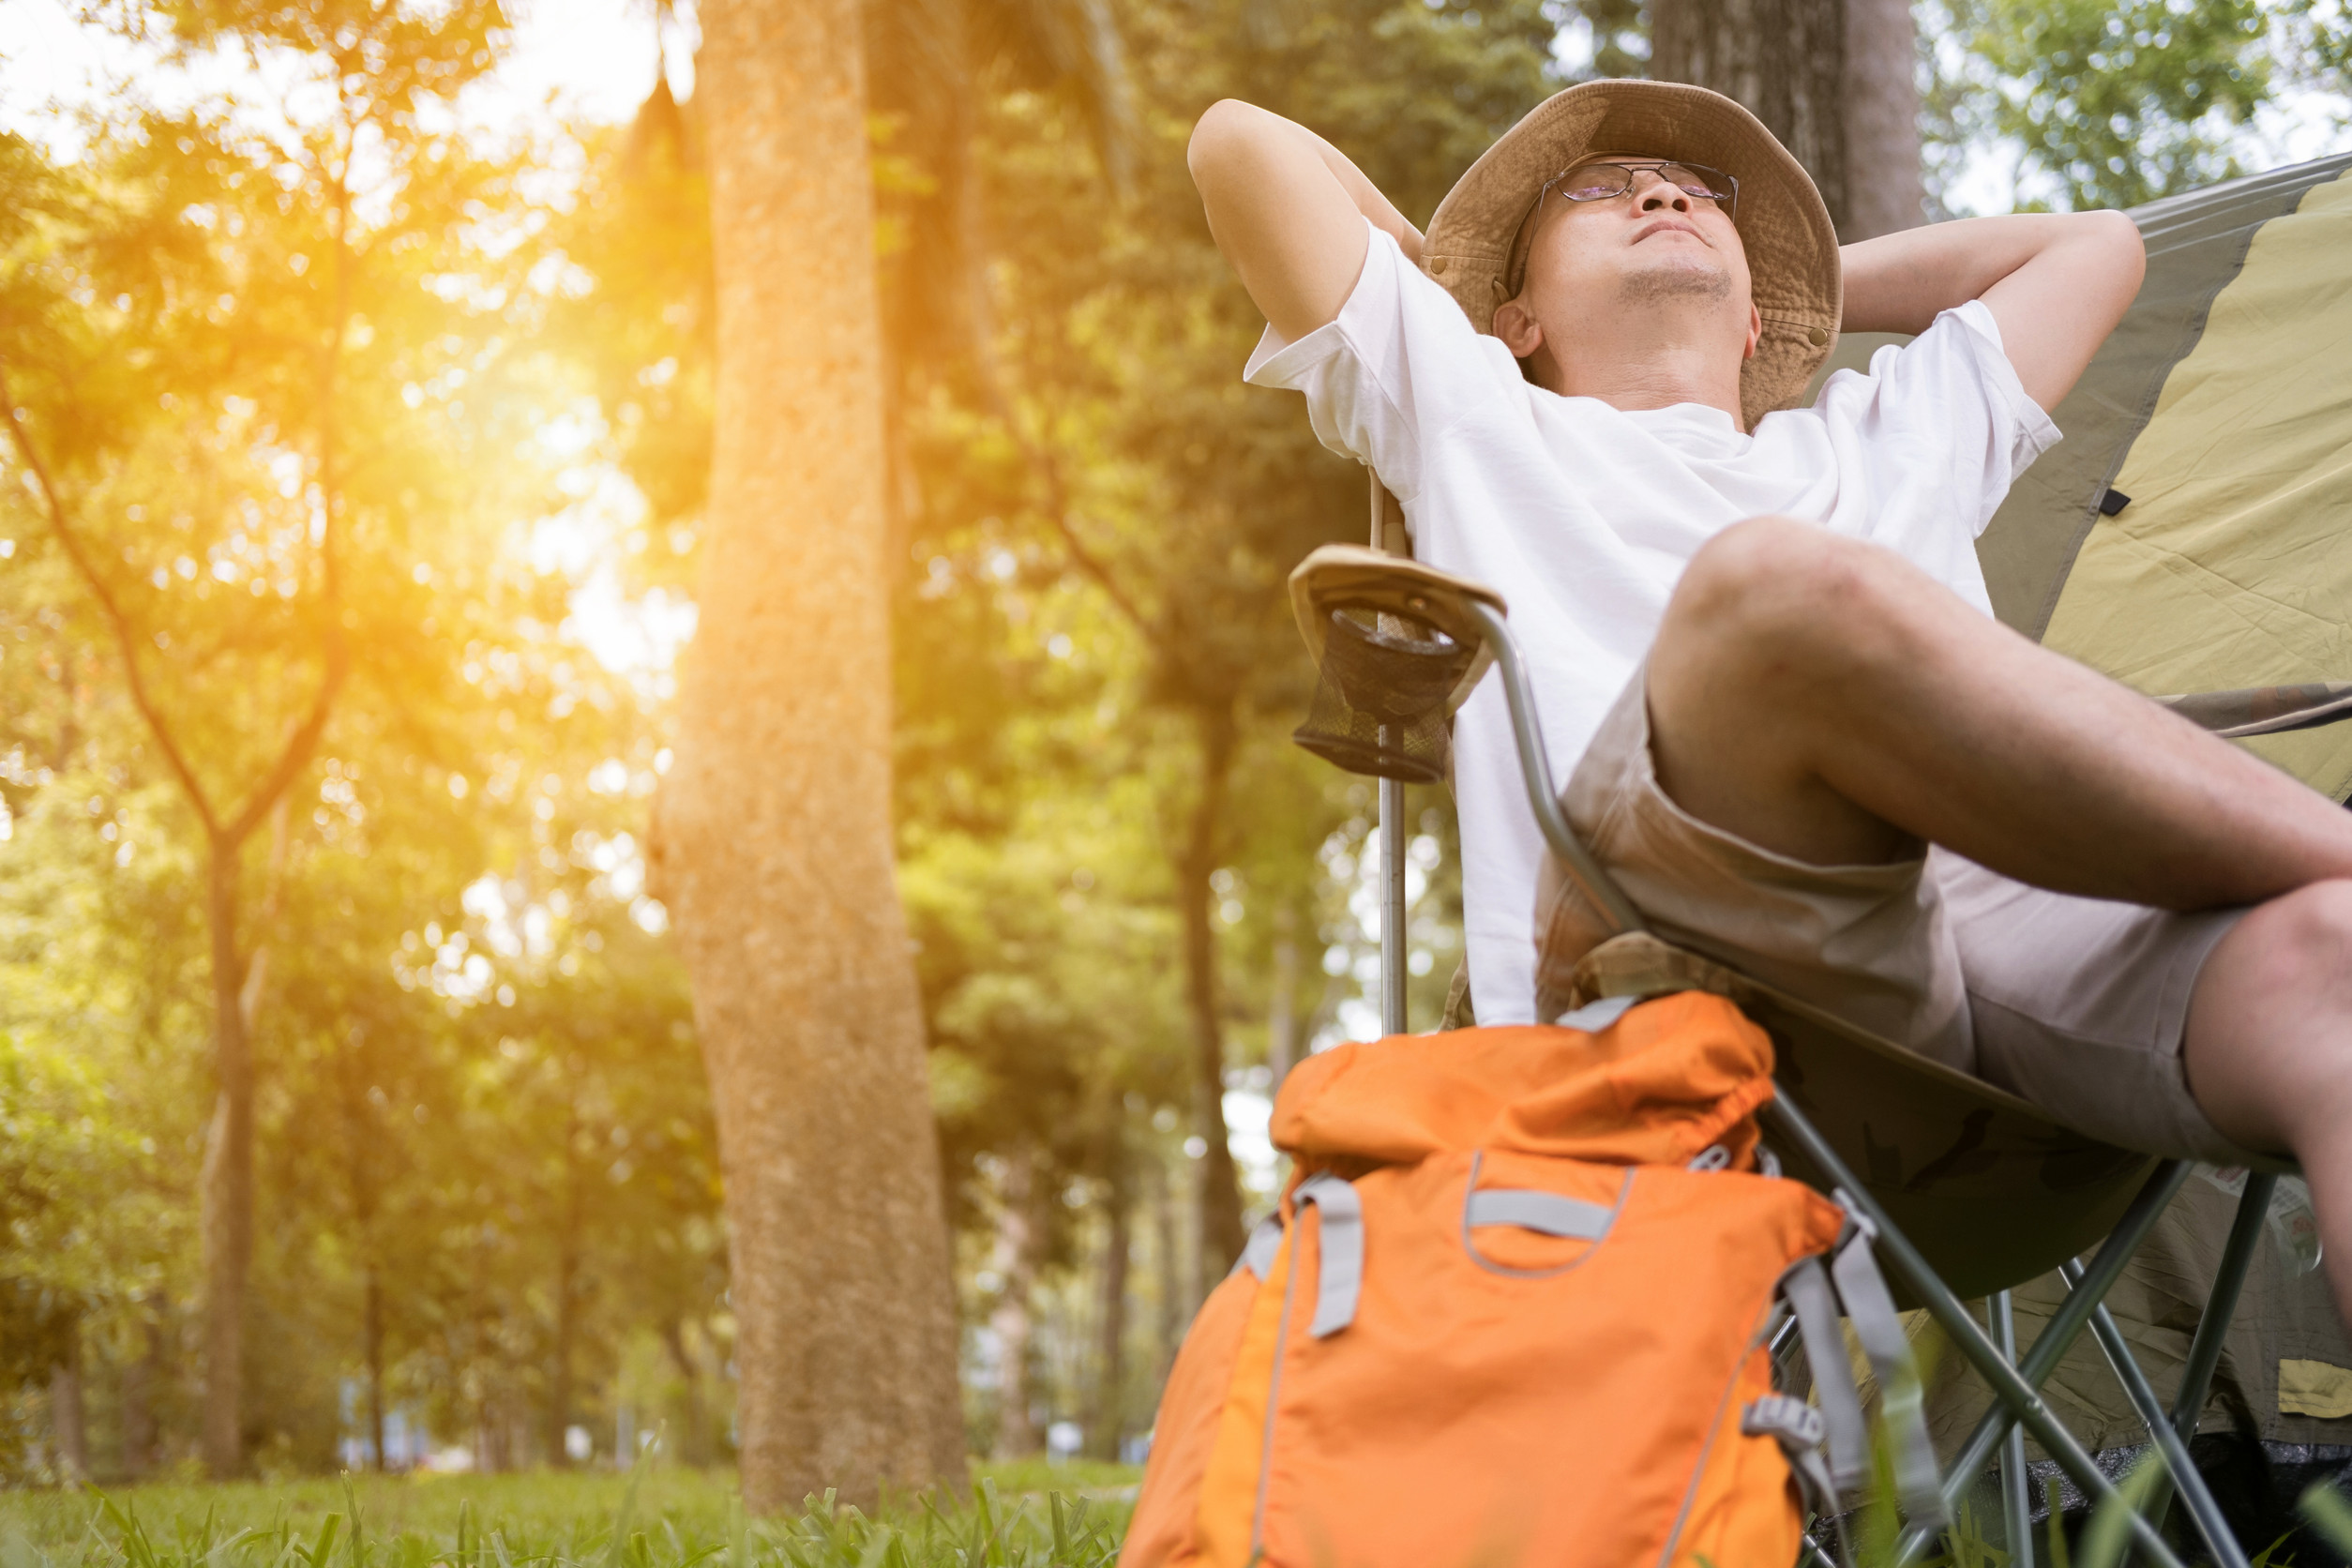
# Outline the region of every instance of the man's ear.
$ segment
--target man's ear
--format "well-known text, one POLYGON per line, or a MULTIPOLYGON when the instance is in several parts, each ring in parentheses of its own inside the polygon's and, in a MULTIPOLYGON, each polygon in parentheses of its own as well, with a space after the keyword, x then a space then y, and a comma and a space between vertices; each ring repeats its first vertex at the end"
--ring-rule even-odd
POLYGON ((1761 320, 1759 310, 1752 303, 1750 314, 1751 319, 1747 333, 1745 348, 1742 356, 1743 360, 1754 357, 1760 339, 1761 320))
POLYGON ((1493 331, 1517 359, 1527 359, 1544 344, 1544 332, 1530 311, 1516 298, 1498 307, 1493 317, 1493 331))

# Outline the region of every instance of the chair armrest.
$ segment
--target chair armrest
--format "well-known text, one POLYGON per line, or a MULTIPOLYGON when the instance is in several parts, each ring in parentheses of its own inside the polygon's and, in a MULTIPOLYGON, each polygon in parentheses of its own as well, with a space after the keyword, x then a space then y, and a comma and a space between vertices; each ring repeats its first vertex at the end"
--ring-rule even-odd
POLYGON ((2352 718, 2352 683, 2312 683, 2157 697, 2155 701, 2205 729, 2230 738, 2277 733, 2319 727, 2352 718))

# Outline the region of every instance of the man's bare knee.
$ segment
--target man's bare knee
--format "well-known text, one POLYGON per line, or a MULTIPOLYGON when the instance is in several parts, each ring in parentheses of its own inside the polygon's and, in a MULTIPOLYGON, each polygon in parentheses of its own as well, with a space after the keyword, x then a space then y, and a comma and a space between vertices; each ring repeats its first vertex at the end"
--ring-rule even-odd
POLYGON ((1817 864, 1877 863, 1918 852, 1909 836, 1824 784, 1824 760, 1848 744, 1874 700, 1867 682, 1855 680, 1858 660, 1879 656, 1889 639, 1871 630, 1899 613, 1880 551, 1801 521, 1765 516, 1728 528, 1696 553, 1672 597, 1647 671, 1652 756, 1661 787, 1688 812, 1755 843, 1817 864))
POLYGON ((1904 613, 1899 584, 1893 582, 1885 552, 1800 520, 1769 515, 1742 521, 1723 532, 1696 553, 1670 599, 1652 657, 1652 671, 1665 668, 1670 680, 1695 674, 1711 688, 1769 681, 1786 697, 1795 697, 1810 675, 1830 676, 1881 649, 1904 613))
POLYGON ((2198 984, 2188 1020, 2190 1078, 2200 1104, 2224 1132, 2250 1143, 2301 1142, 2315 1123, 2334 1126, 2352 1107, 2352 881, 2329 879, 2275 898, 2250 912, 2215 952, 2198 984))

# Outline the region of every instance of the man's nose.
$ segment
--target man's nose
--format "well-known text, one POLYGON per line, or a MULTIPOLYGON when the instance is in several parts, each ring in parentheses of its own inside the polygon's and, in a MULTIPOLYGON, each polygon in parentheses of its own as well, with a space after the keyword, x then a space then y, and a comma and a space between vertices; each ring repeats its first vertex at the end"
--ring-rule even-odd
POLYGON ((1666 180, 1661 172, 1654 170, 1636 171, 1636 206, 1637 211, 1645 212, 1665 208, 1688 213, 1692 207, 1691 198, 1680 187, 1666 180))

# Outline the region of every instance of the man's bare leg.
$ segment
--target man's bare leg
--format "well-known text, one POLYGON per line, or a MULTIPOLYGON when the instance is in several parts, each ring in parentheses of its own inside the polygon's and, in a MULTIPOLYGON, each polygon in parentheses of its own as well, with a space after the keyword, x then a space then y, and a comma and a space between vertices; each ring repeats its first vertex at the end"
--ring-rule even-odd
POLYGON ((1800 522, 1760 518, 1727 531, 1696 556, 1670 605, 1648 670, 1653 751, 1662 787, 1693 815, 1767 848, 1817 865, 1885 862, 1934 841, 2015 879, 2061 891, 2179 910, 2258 903, 2209 957, 2193 997, 2183 1046, 2192 1092, 2217 1129, 2247 1148, 2292 1150, 2308 1175, 2338 1306, 2352 1319, 2352 813, 2108 680, 1982 617, 1897 556, 1800 522))
POLYGON ((1928 839, 2017 880, 2062 892, 2180 910, 2254 903, 2331 876, 2352 876, 2352 813, 2129 690, 1984 618, 1895 554, 1801 522, 1766 517, 1734 526, 1696 553, 1670 604, 1649 664, 1648 696, 1660 783, 1686 811, 1759 845, 1816 865, 1872 863, 1905 857, 1928 839))

